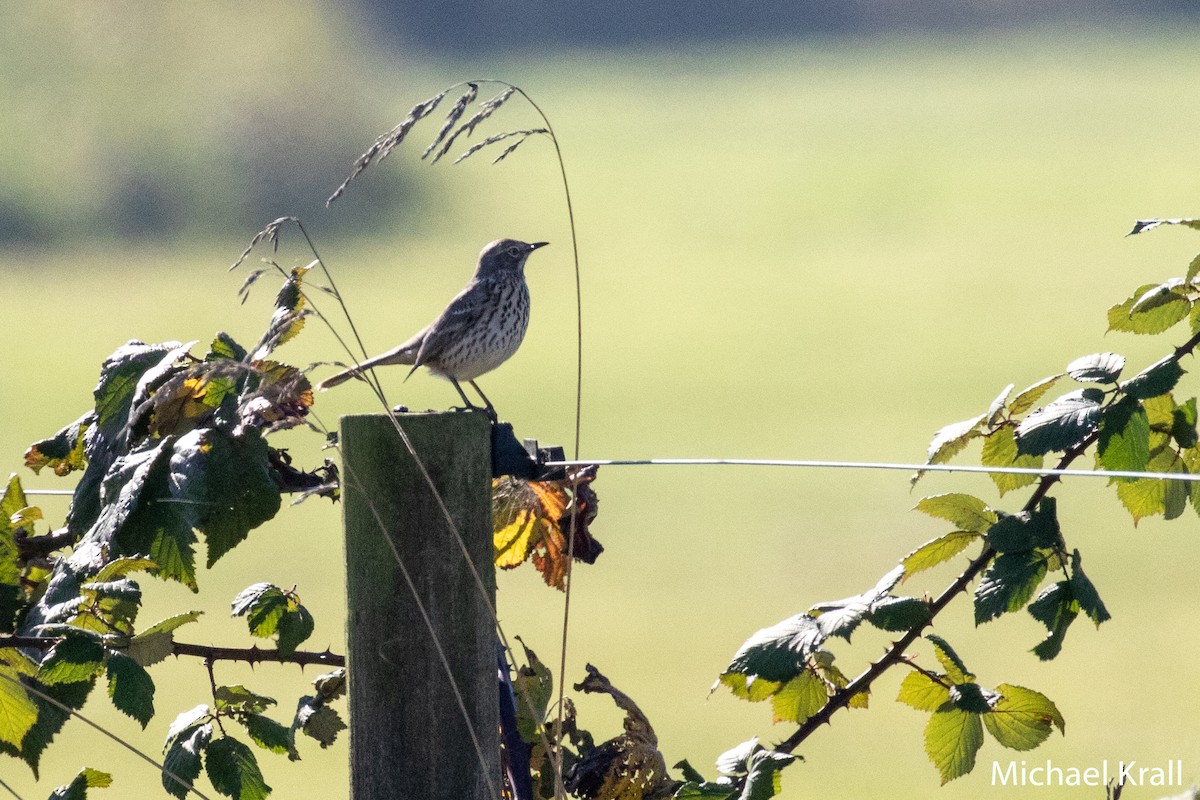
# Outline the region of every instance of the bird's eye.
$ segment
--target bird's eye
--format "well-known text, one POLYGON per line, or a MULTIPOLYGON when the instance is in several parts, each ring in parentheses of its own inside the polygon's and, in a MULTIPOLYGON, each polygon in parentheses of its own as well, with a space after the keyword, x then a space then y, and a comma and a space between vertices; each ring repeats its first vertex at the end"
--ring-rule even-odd
POLYGON ((515 258, 519 257, 520 253, 520 249, 515 246, 509 248, 507 252, 511 257, 515 258))

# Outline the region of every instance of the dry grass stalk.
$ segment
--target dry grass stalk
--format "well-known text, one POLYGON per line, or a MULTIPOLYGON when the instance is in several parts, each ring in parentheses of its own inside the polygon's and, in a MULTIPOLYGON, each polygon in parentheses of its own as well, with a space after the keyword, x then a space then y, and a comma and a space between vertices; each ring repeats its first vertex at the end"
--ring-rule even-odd
POLYGON ((477 152, 493 144, 512 137, 520 137, 517 141, 509 145, 492 163, 499 163, 531 136, 549 133, 548 129, 541 128, 511 131, 490 136, 472 146, 458 157, 453 163, 457 164, 477 152))
POLYGON ((469 104, 475 100, 478 90, 478 85, 472 82, 468 82, 467 89, 451 110, 437 135, 420 157, 425 160, 445 138, 462 116, 469 104))
POLYGON ((469 138, 477 126, 493 114, 506 101, 516 92, 515 87, 509 86, 496 96, 482 104, 476 114, 472 117, 447 138, 433 160, 434 164, 445 155, 453 145, 454 141, 464 134, 469 138))
POLYGON ((357 159, 351 173, 326 201, 327 206, 339 198, 351 181, 364 171, 375 160, 384 158, 401 143, 415 124, 433 112, 447 94, 445 90, 438 94, 414 106, 406 117, 393 129, 377 138, 370 148, 357 159))

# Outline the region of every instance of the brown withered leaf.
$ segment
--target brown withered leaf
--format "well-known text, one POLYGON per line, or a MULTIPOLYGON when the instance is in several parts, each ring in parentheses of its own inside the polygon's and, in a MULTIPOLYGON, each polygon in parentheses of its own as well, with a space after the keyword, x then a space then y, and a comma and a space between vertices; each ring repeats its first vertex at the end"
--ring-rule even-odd
POLYGON ((26 466, 38 474, 42 468, 50 467, 56 475, 61 477, 86 466, 85 441, 87 431, 94 422, 95 416, 94 412, 89 412, 61 430, 55 436, 33 443, 24 454, 26 466))
POLYGON ((586 678, 574 686, 577 692, 608 694, 617 706, 626 713, 624 724, 625 732, 599 745, 581 759, 567 777, 566 788, 575 795, 592 800, 644 800, 669 796, 675 784, 668 775, 665 760, 657 746, 658 740, 648 719, 630 697, 614 687, 609 680, 589 663, 586 678))
POLYGON ((510 570, 531 559, 549 586, 564 591, 567 568, 567 538, 573 531, 575 538, 574 557, 586 563, 593 563, 603 548, 590 534, 589 526, 596 513, 597 499, 590 485, 595 476, 595 467, 590 467, 561 481, 529 481, 508 476, 493 480, 492 510, 495 566, 510 570), (579 480, 578 490, 573 498, 570 488, 579 480))

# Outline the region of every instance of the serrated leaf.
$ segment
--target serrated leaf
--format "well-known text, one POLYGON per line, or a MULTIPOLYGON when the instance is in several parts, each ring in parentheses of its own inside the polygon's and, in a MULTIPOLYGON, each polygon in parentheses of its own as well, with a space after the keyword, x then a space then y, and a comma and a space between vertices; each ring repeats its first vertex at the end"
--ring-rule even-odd
POLYGON ((906 675, 901 684, 897 700, 915 709, 925 711, 936 711, 948 702, 950 698, 948 687, 934 680, 923 672, 913 670, 906 675))
POLYGON ((204 720, 212 715, 212 710, 207 704, 201 704, 179 714, 171 724, 168 729, 164 744, 164 751, 173 745, 179 738, 204 724, 204 720))
POLYGON ((781 786, 780 771, 796 760, 797 756, 776 751, 765 749, 754 754, 750 760, 748 774, 739 800, 767 800, 779 793, 781 786))
MULTIPOLYGON (((1043 466, 1044 457, 1040 455, 1019 454, 1015 433, 1015 426, 1004 425, 987 435, 982 447, 981 464, 985 466, 1035 469, 1043 466)), ((1031 474, 990 473, 991 478, 1002 496, 1008 492, 1037 482, 1038 476, 1031 474)))
POLYGON ((980 538, 980 534, 973 531, 953 531, 929 541, 907 555, 900 561, 905 571, 905 580, 912 575, 940 564, 961 553, 971 542, 980 538))
POLYGON ((106 788, 112 784, 112 778, 110 774, 89 768, 84 768, 76 776, 70 784, 58 787, 49 795, 49 800, 86 800, 88 788, 106 788))
POLYGON ((259 583, 251 586, 241 592, 232 603, 232 616, 246 616, 249 632, 256 637, 267 638, 277 633, 280 622, 289 609, 289 599, 282 589, 269 583, 259 583))
POLYGON ((321 699, 328 702, 346 694, 346 670, 343 666, 328 673, 323 674, 313 679, 312 683, 321 699))
POLYGON ((690 780, 679 786, 671 796, 673 800, 734 800, 737 791, 729 785, 703 781, 694 781, 690 780))
POLYGON ((943 709, 933 713, 925 731, 925 749, 930 759, 939 770, 942 785, 969 772, 974 768, 976 755, 983 742, 983 726, 979 715, 963 711, 949 705, 943 709))
POLYGON ((88 681, 103 670, 104 648, 100 643, 89 636, 81 635, 71 635, 56 643, 40 666, 37 680, 48 685, 88 681))
POLYGON ((1164 358, 1147 368, 1123 384, 1122 388, 1127 395, 1139 399, 1147 399, 1160 396, 1172 390, 1185 372, 1179 364, 1176 356, 1172 355, 1164 358))
POLYGON ((1067 631, 1079 612, 1079 606, 1068 581, 1061 581, 1045 589, 1027 607, 1028 613, 1047 627, 1047 637, 1031 650, 1042 660, 1051 660, 1059 654, 1067 631))
MULTIPOLYGON (((1171 435, 1181 449, 1186 449, 1195 447, 1200 439, 1197 434, 1197 398, 1193 397, 1183 404, 1172 410, 1171 435)), ((1189 470, 1192 465, 1188 464, 1189 470)))
POLYGON ((1009 406, 1009 413, 1014 416, 1021 415, 1032 409, 1043 396, 1064 376, 1060 374, 1049 376, 1027 387, 1015 396, 1009 406))
POLYGON ((921 599, 910 597, 886 597, 875 603, 867 614, 866 619, 871 625, 885 631, 894 632, 906 631, 918 625, 922 625, 930 620, 930 609, 928 603, 921 599))
POLYGON ((296 727, 306 735, 316 740, 323 749, 328 747, 334 743, 339 732, 346 729, 346 725, 342 720, 340 716, 333 708, 324 705, 316 706, 311 703, 316 698, 302 697, 300 701, 296 717, 296 727))
POLYGON ((1150 424, 1146 413, 1139 402, 1131 397, 1125 397, 1105 410, 1100 422, 1097 443, 1097 460, 1103 469, 1118 471, 1144 471, 1148 462, 1150 453, 1150 424))
POLYGON ((923 498, 916 504, 915 509, 933 517, 949 521, 964 531, 984 532, 998 519, 996 513, 981 500, 970 495, 959 493, 948 493, 923 498))
POLYGON ((526 659, 526 665, 518 668, 512 678, 512 682, 517 711, 517 727, 524 742, 533 744, 540 740, 540 732, 548 710, 553 691, 553 676, 551 671, 538 657, 535 652, 522 641, 521 645, 526 659))
POLYGON ((750 702, 760 702, 773 696, 785 682, 781 681, 773 681, 734 672, 721 673, 711 690, 722 684, 729 688, 735 696, 750 702))
POLYGON ((984 689, 975 683, 962 683, 949 686, 949 694, 950 702, 955 708, 972 713, 981 714, 989 711, 997 698, 996 694, 984 689))
POLYGON ((1099 596, 1095 586, 1082 570, 1080 553, 1077 549, 1072 552, 1070 583, 1073 595, 1082 611, 1098 626, 1112 617, 1099 596))
POLYGON ((1187 316, 1191 309, 1191 303, 1187 298, 1176 291, 1169 291, 1160 297, 1156 297, 1154 302, 1144 304, 1139 307, 1139 301, 1146 297, 1147 293, 1156 292, 1160 287, 1155 284, 1140 286, 1133 295, 1122 303, 1109 308, 1107 314, 1109 330, 1148 335, 1158 334, 1164 332, 1187 316))
POLYGON ((1101 416, 1104 394, 1100 389, 1089 388, 1064 394, 1047 405, 1034 411, 1019 424, 1016 430, 1016 440, 1021 454, 1041 455, 1054 451, 1064 451, 1078 444, 1094 430, 1101 416))
POLYGON ((828 636, 816 619, 804 612, 756 632, 740 647, 723 674, 740 674, 782 683, 792 679, 802 672, 808 659, 828 636))
POLYGON ((286 657, 294 653, 298 646, 310 637, 313 632, 315 625, 313 618, 306 608, 302 605, 297 605, 294 610, 290 610, 279 620, 277 646, 281 655, 286 657))
POLYGON ((135 719, 145 728, 154 714, 154 701, 155 686, 149 674, 135 659, 121 652, 110 652, 107 663, 108 693, 113 704, 118 710, 135 719))
POLYGON ((95 418, 94 412, 89 411, 71 424, 65 427, 52 437, 34 443, 24 452, 24 465, 38 475, 43 468, 51 468, 57 476, 65 476, 76 470, 84 469, 88 463, 85 454, 86 435, 95 418))
POLYGON ((165 790, 173 796, 182 800, 187 796, 189 788, 198 777, 201 770, 201 755, 210 742, 213 730, 212 722, 208 722, 200 725, 190 726, 180 731, 181 735, 176 738, 169 735, 163 763, 162 784, 165 790))
MULTIPOLYGON (((1135 526, 1141 518, 1166 513, 1167 480, 1144 478, 1139 479, 1117 481, 1116 490, 1118 497, 1134 519, 1135 526)), ((1164 448, 1153 455, 1146 466, 1146 470, 1152 472, 1172 472, 1176 467, 1177 458, 1174 451, 1169 448, 1164 448)), ((1171 501, 1177 504, 1179 496, 1177 487, 1171 501)), ((1179 507, 1173 510, 1183 511, 1179 507)))
POLYGON ((25 736, 38 720, 38 706, 25 690, 19 679, 19 671, 7 664, 0 663, 0 742, 19 749, 25 736))
POLYGON ((828 694, 825 683, 809 669, 787 682, 771 696, 774 722, 785 722, 802 723, 822 708, 828 700, 828 694))
POLYGON ((1081 357, 1071 362, 1066 368, 1066 373, 1073 379, 1080 382, 1115 383, 1125 365, 1125 357, 1118 354, 1105 352, 1081 357))
POLYGON ((247 745, 227 735, 210 742, 205 751, 205 770, 216 792, 237 800, 263 800, 271 793, 271 787, 265 783, 253 752, 247 745))
POLYGON ((981 578, 975 593, 975 620, 977 625, 995 619, 1004 613, 1020 610, 1032 598, 1048 569, 1047 556, 1037 551, 1003 553, 994 559, 981 578))
POLYGON ((278 754, 287 754, 291 761, 299 760, 300 757, 295 747, 293 730, 261 714, 251 712, 240 719, 252 741, 259 747, 278 754))
POLYGON ((933 644, 936 657, 946 671, 947 678, 954 684, 968 683, 975 681, 975 676, 970 672, 954 650, 943 638, 935 634, 927 634, 925 638, 933 644))
POLYGON ((122 578, 133 572, 153 569, 156 565, 152 560, 142 557, 136 556, 132 557, 120 557, 108 562, 91 580, 95 582, 108 582, 122 578))
POLYGON ((762 749, 757 736, 752 738, 737 745, 727 750, 718 756, 715 762, 715 767, 720 774, 732 777, 738 777, 748 773, 748 763, 753 753, 762 749))
POLYGON ((945 426, 936 432, 929 446, 927 454, 927 464, 938 464, 945 463, 964 449, 971 439, 982 435, 979 429, 983 424, 987 415, 982 414, 972 418, 945 426))
POLYGON ((126 653, 140 665, 144 667, 160 662, 173 652, 174 631, 182 625, 197 621, 203 612, 193 611, 171 616, 153 625, 132 638, 126 653))
POLYGON ((1065 722, 1054 703, 1040 693, 1022 687, 1005 684, 1001 684, 995 688, 999 696, 991 711, 983 715, 983 722, 992 736, 1002 745, 1008 748, 1022 751, 1034 749, 1048 738, 1054 727, 1058 727, 1061 732, 1065 732, 1065 722))
POLYGON ((175 443, 170 460, 170 493, 190 526, 205 534, 208 552, 207 564, 210 568, 219 558, 245 539, 250 531, 273 517, 281 507, 280 490, 272 477, 265 440, 252 428, 236 439, 212 428, 201 428, 185 434, 175 443))
POLYGON ((214 697, 218 711, 233 710, 243 712, 262 712, 272 705, 276 704, 275 699, 253 692, 241 684, 217 686, 214 697))
POLYGON ((1046 496, 1032 512, 1024 511, 1004 516, 986 532, 986 540, 992 548, 1001 553, 1013 553, 1027 551, 1038 548, 1057 548, 1062 542, 1061 532, 1057 520, 1057 504, 1055 498, 1046 496))
POLYGON ((1008 398, 1016 384, 1009 383, 991 403, 985 416, 985 421, 988 426, 993 426, 1000 420, 1006 407, 1008 398))
POLYGON ((809 614, 817 617, 818 622, 826 636, 838 635, 849 641, 852 633, 866 616, 871 613, 882 600, 887 597, 903 576, 903 567, 898 566, 883 576, 874 587, 862 593, 845 599, 814 604, 809 610, 809 614))

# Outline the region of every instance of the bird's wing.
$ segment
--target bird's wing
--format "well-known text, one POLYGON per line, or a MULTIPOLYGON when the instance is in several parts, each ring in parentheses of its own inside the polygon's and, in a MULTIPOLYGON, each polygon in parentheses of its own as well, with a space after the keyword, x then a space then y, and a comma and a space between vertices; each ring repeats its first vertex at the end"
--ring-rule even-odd
POLYGON ((414 370, 439 356, 447 346, 458 340, 466 329, 479 320, 488 295, 488 288, 482 283, 472 280, 447 306, 440 316, 428 327, 410 341, 415 343, 419 336, 421 343, 413 363, 414 370))

